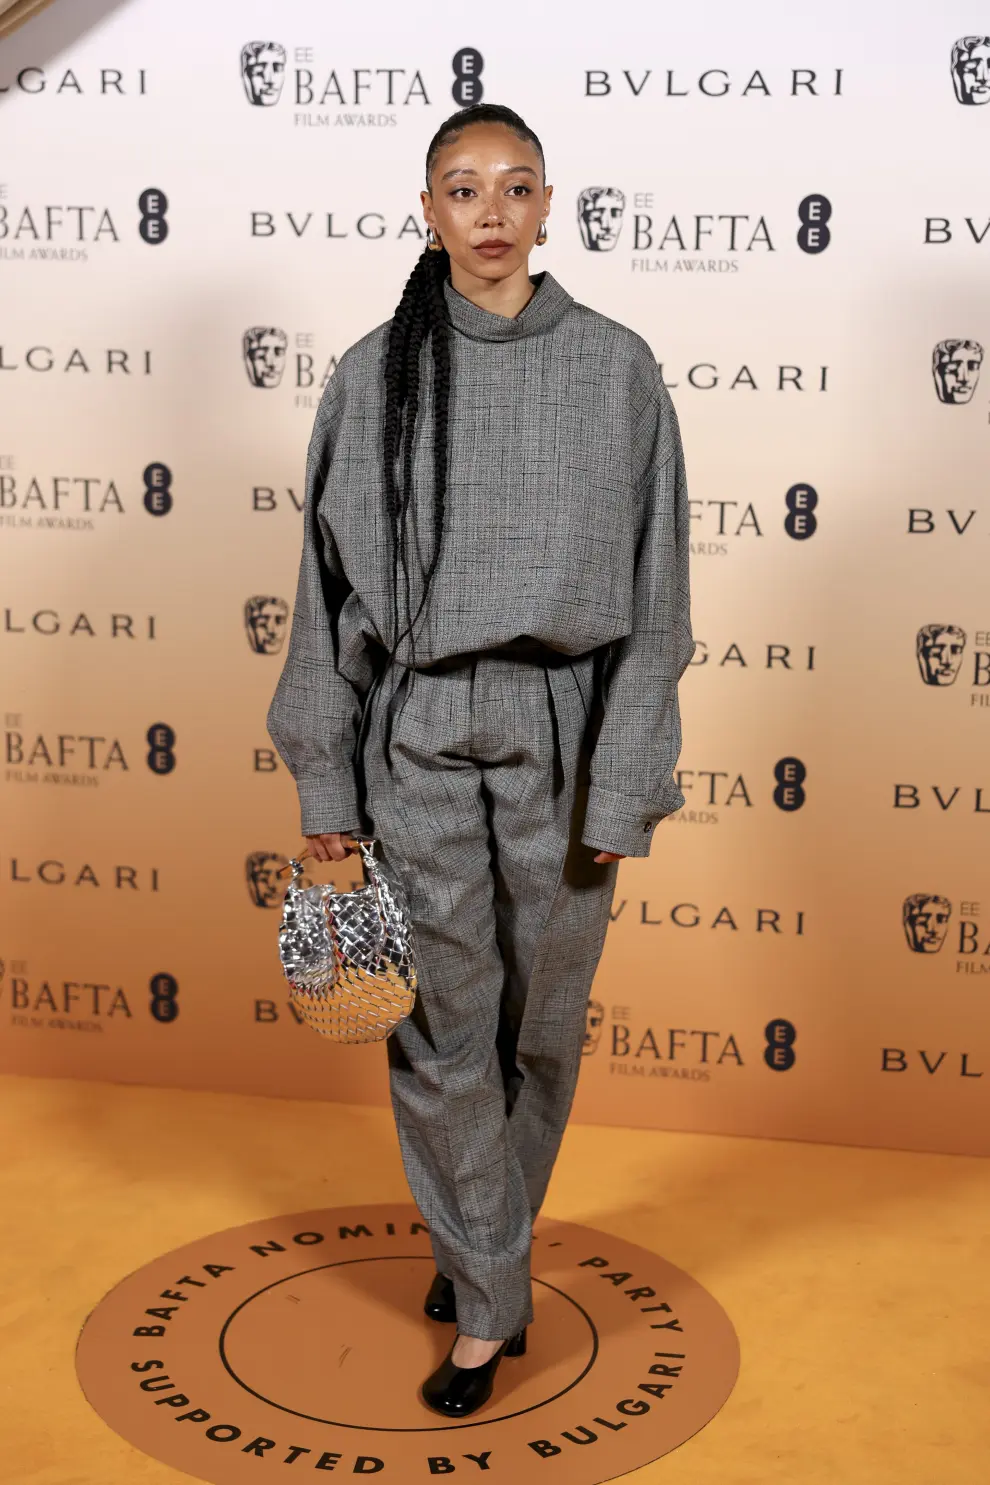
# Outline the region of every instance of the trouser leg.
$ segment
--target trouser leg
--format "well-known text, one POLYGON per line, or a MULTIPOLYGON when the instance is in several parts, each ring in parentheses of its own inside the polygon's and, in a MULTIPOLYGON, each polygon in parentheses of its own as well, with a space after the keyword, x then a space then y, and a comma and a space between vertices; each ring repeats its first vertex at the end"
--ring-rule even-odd
POLYGON ((572 667, 529 673, 525 683, 536 707, 542 686, 550 735, 535 768, 485 769, 495 847, 494 869, 497 934, 507 970, 499 1028, 499 1049, 507 1096, 509 1138, 522 1166, 532 1219, 541 1207, 573 1101, 585 1037, 589 994, 606 935, 618 863, 595 864, 593 852, 581 844, 594 712, 593 662, 583 659, 572 667))
MULTIPOLYGON (((598 866, 580 840, 587 766, 591 671, 587 661, 561 672, 485 656, 467 673, 416 677, 412 693, 392 699, 391 768, 376 745, 366 753, 369 809, 386 857, 408 892, 416 934, 419 987, 414 1013, 388 1039, 390 1090, 402 1155, 413 1194, 430 1227, 436 1264, 454 1279, 460 1329, 490 1340, 512 1334, 532 1318, 529 1260, 532 1218, 540 1208, 570 1109, 580 1062, 588 994, 608 922, 616 866, 598 866)), ((384 701, 372 723, 375 742, 383 733, 389 703, 384 701)))
POLYGON ((470 760, 470 677, 416 675, 411 694, 394 697, 389 768, 378 745, 389 704, 385 697, 371 719, 366 761, 368 806, 387 869, 392 868, 408 895, 415 933, 419 985, 414 1012, 388 1038, 390 1093, 404 1165, 414 1199, 431 1230, 436 1261, 454 1280, 460 1331, 489 1340, 511 1335, 532 1319, 529 1267, 531 1220, 525 1179, 505 1121, 505 1096, 495 1040, 505 971, 496 938, 488 823, 478 766, 470 760))

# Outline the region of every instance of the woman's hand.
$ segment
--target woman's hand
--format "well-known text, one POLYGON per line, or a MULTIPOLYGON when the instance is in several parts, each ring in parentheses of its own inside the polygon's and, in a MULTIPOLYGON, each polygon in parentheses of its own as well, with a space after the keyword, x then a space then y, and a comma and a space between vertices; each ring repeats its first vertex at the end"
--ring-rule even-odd
POLYGON ((326 833, 306 836, 310 854, 315 859, 321 861, 342 861, 357 849, 356 843, 350 836, 340 833, 326 833))
POLYGON ((615 853, 602 851, 595 855, 594 860, 597 863, 609 863, 626 858, 620 853, 615 853))

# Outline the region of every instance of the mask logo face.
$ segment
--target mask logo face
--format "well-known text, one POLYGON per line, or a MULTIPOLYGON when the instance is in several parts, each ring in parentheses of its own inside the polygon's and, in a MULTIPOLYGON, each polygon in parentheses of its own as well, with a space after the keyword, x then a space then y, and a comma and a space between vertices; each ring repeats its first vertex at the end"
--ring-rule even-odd
POLYGON ((933 954, 939 952, 944 944, 951 915, 951 904, 946 897, 918 893, 906 897, 903 906, 903 924, 909 948, 917 954, 933 954))
POLYGON ((586 1013, 586 1026, 582 1049, 582 1053, 586 1055, 596 1051, 600 1041, 604 1017, 604 1008, 601 1003, 594 1000, 589 1000, 586 1013))
POLYGON ((583 244, 588 251, 602 252, 613 250, 617 244, 622 224, 625 202, 625 194, 616 188, 604 187, 593 187, 582 190, 578 197, 578 220, 583 244))
POLYGON ((966 643, 966 634, 957 625, 929 624, 918 630, 916 642, 916 652, 921 678, 926 685, 944 687, 954 683, 959 673, 966 643))
POLYGON ((281 650, 289 624, 289 606, 283 598, 264 595, 255 595, 246 600, 244 614, 246 631, 249 644, 254 653, 265 655, 277 655, 281 650))
POLYGON ((984 351, 977 341, 965 339, 947 339, 937 343, 934 349, 932 367, 936 392, 941 402, 948 405, 963 405, 969 403, 977 388, 984 351))
POLYGON ((281 44, 271 41, 252 41, 242 47, 240 57, 240 71, 248 100, 253 106, 270 107, 279 102, 285 74, 286 58, 285 48, 281 44))
POLYGON ((288 865, 288 859, 282 854, 262 851, 249 854, 245 864, 247 885, 251 899, 256 907, 272 909, 280 905, 288 880, 279 876, 280 869, 288 865))
POLYGON ((276 327, 256 326, 245 331, 242 345, 244 362, 249 380, 253 386, 265 389, 278 388, 283 374, 286 362, 288 340, 286 332, 276 327))
POLYGON ((957 40, 952 47, 950 65, 954 90, 958 103, 968 106, 978 106, 990 102, 990 36, 969 35, 957 40))

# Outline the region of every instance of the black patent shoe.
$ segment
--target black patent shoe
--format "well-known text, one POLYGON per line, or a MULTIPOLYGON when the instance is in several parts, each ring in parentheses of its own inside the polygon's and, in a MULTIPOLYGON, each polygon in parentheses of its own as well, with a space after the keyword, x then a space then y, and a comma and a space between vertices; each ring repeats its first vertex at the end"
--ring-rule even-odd
POLYGON ((506 1347, 505 1355, 510 1358, 522 1356, 526 1353, 527 1345, 527 1330, 525 1326, 523 1329, 514 1336, 510 1338, 506 1347))
POLYGON ((424 1401, 431 1409, 448 1417, 462 1418, 474 1412, 485 1404, 492 1395, 495 1375, 503 1355, 509 1354, 509 1346, 517 1347, 511 1354, 520 1355, 525 1351, 525 1329, 515 1336, 503 1341, 491 1358, 480 1366, 469 1368, 458 1367, 451 1360, 452 1350, 441 1364, 422 1385, 421 1394, 424 1401))
POLYGON ((454 1284, 452 1280, 438 1271, 431 1284, 424 1305, 424 1312, 431 1319, 438 1322, 456 1322, 456 1310, 454 1284))

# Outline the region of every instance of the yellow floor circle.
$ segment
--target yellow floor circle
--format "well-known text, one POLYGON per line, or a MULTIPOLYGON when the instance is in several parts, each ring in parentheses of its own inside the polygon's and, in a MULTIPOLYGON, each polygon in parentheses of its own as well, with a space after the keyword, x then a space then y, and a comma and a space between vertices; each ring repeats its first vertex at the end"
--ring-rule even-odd
POLYGON ((77 1347, 77 1371, 86 1398, 113 1429, 150 1456, 215 1485, 336 1473, 408 1482, 450 1475, 522 1484, 553 1479, 572 1485, 596 1485, 642 1466, 681 1444, 709 1421, 729 1395, 739 1369, 738 1341, 725 1311, 695 1280, 651 1251, 591 1228, 539 1218, 535 1227, 532 1264, 535 1316, 525 1357, 502 1359, 491 1401, 465 1421, 446 1421, 428 1409, 418 1396, 419 1385, 450 1349, 454 1327, 428 1321, 421 1306, 434 1271, 427 1228, 412 1205, 366 1205, 283 1216, 216 1233, 155 1259, 120 1282, 89 1315, 77 1347))

